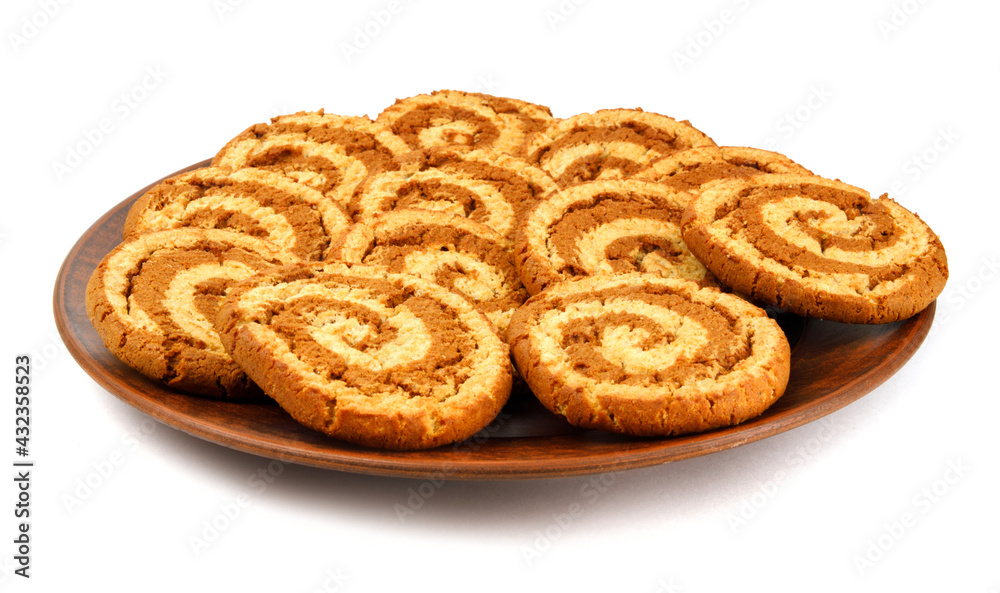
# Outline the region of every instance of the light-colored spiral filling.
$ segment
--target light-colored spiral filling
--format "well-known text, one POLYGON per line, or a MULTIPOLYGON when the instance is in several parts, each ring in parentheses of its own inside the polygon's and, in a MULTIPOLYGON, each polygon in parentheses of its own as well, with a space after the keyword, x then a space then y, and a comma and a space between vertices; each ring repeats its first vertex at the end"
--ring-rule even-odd
POLYGON ((488 321, 463 297, 414 276, 391 273, 384 267, 330 263, 263 278, 234 295, 230 319, 225 323, 238 339, 253 339, 252 351, 262 351, 296 379, 271 394, 285 407, 295 399, 320 397, 319 407, 327 406, 321 423, 334 430, 339 413, 387 414, 388 418, 420 412, 443 422, 450 413, 459 414, 487 398, 493 415, 499 410, 496 390, 510 387, 508 352, 488 321))
POLYGON ((741 179, 763 174, 788 174, 811 175, 810 171, 781 154, 760 149, 746 147, 699 147, 681 151, 660 159, 636 174, 634 178, 669 184, 677 189, 691 193, 699 193, 701 188, 711 182, 726 179, 741 179))
POLYGON ((871 200, 867 192, 842 183, 806 176, 767 175, 740 182, 727 182, 709 186, 692 205, 687 226, 696 226, 739 258, 761 267, 767 271, 831 293, 877 297, 903 288, 906 284, 927 279, 913 273, 921 259, 943 257, 939 241, 930 229, 915 216, 891 200, 871 200))
POLYGON ((341 205, 346 206, 357 187, 367 175, 378 171, 399 169, 395 159, 409 153, 409 147, 385 127, 365 118, 330 115, 317 112, 287 115, 274 118, 270 124, 257 124, 230 141, 214 158, 212 165, 234 169, 253 167, 279 173, 319 191, 341 205))
POLYGON ((414 150, 441 148, 462 151, 480 150, 495 154, 502 153, 517 154, 531 135, 545 127, 553 119, 547 108, 518 100, 457 91, 439 91, 428 95, 419 95, 399 100, 380 114, 376 121, 386 124, 414 150))
POLYGON ((545 405, 579 425, 637 434, 670 434, 736 423, 759 413, 783 393, 788 371, 788 344, 779 327, 759 309, 736 297, 686 281, 639 274, 594 277, 559 284, 528 301, 512 322, 510 337, 518 366, 545 405))
POLYGON ((222 300, 232 286, 257 272, 274 266, 298 262, 298 258, 274 245, 248 236, 221 230, 179 229, 146 233, 127 240, 110 253, 96 270, 88 291, 88 307, 95 324, 110 349, 125 362, 148 375, 186 390, 213 395, 245 391, 243 373, 226 352, 214 327, 215 317, 222 300))
POLYGON ((360 187, 349 210, 356 220, 366 221, 379 213, 400 209, 418 209, 445 212, 464 217, 489 227, 497 232, 509 243, 513 241, 517 221, 528 208, 557 187, 546 173, 519 159, 504 155, 499 156, 477 151, 462 155, 440 151, 414 152, 410 158, 404 160, 402 170, 374 175, 360 187))
POLYGON ((454 291, 472 301, 494 324, 502 335, 514 311, 528 296, 519 279, 506 243, 500 235, 488 227, 462 217, 440 212, 415 210, 398 210, 378 215, 366 222, 355 224, 340 246, 329 255, 332 259, 385 266, 392 272, 413 274, 454 291))
POLYGON ((318 260, 333 241, 346 231, 350 221, 343 209, 319 192, 276 173, 255 169, 242 169, 234 171, 213 167, 197 170, 168 180, 152 189, 139 199, 129 212, 124 234, 129 237, 154 230, 189 227, 193 228, 230 230, 268 240, 306 260, 318 260))
POLYGON ((714 279, 688 249, 681 238, 680 219, 690 196, 661 184, 635 180, 589 182, 566 188, 541 203, 527 216, 515 250, 523 258, 519 262, 521 277, 532 294, 553 283, 589 275, 642 271, 689 279, 707 285, 714 285, 714 279))
POLYGON ((537 163, 562 186, 591 180, 628 178, 662 157, 678 151, 701 146, 715 146, 714 141, 688 124, 663 115, 636 110, 616 109, 583 114, 555 122, 533 139, 526 149, 529 160, 537 163))

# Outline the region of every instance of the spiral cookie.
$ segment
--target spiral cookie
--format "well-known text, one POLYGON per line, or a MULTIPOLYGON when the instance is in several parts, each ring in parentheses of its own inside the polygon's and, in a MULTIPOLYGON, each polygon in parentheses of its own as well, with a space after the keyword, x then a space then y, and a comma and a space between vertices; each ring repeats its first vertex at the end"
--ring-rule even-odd
POLYGON ((689 148, 716 145, 711 139, 685 121, 678 121, 667 116, 635 109, 611 109, 578 115, 554 122, 545 130, 535 136, 526 149, 527 158, 546 171, 562 186, 590 180, 627 178, 662 157, 689 148))
POLYGON ((942 290, 948 275, 946 256, 940 240, 921 219, 885 196, 873 201, 867 191, 842 183, 814 176, 786 175, 761 175, 747 179, 718 182, 704 189, 689 205, 682 222, 683 237, 689 248, 721 281, 764 302, 803 315, 850 323, 886 323, 910 317, 927 307, 942 290))
POLYGON ((662 436, 701 431, 737 424, 760 414, 783 394, 789 375, 790 349, 782 330, 763 311, 740 298, 684 280, 636 273, 612 276, 597 276, 561 283, 530 299, 515 313, 507 335, 517 367, 535 395, 550 411, 563 416, 573 425, 639 436, 662 436))
POLYGON ((503 334, 515 309, 528 297, 522 286, 503 238, 489 227, 449 213, 419 210, 398 210, 378 215, 366 223, 357 223, 327 258, 350 262, 383 265, 392 272, 413 274, 457 292, 475 304, 497 328, 499 335, 503 334))
POLYGON ((579 277, 606 273, 649 272, 692 280, 706 286, 715 286, 715 280, 685 246, 680 234, 680 220, 691 195, 659 183, 629 179, 586 182, 565 188, 537 205, 524 219, 515 240, 514 255, 519 274, 530 294, 536 294, 555 283, 579 277))
POLYGON ((797 164, 787 157, 778 153, 750 147, 700 147, 677 152, 661 159, 635 174, 634 178, 665 183, 680 190, 695 194, 700 192, 701 187, 713 181, 722 179, 745 178, 766 173, 812 175, 811 171, 797 164))
POLYGON ((493 154, 502 153, 517 154, 530 136, 546 127, 553 119, 549 108, 519 100, 452 90, 442 90, 428 94, 423 94, 399 100, 379 114, 376 121, 387 125, 413 149, 424 149, 443 147, 459 151, 482 150, 493 154))
POLYGON ((367 175, 377 171, 398 169, 395 159, 409 153, 409 147, 384 126, 365 118, 326 114, 321 110, 317 112, 304 112, 276 117, 268 124, 257 124, 247 129, 224 146, 213 160, 213 165, 234 169, 253 167, 280 173, 321 192, 343 206, 348 203, 354 191, 367 175))
POLYGON ((91 276, 86 290, 86 306, 90 320, 105 344, 120 360, 149 377, 181 390, 222 399, 239 400, 261 398, 262 394, 225 351, 214 327, 214 319, 220 303, 231 286, 265 268, 300 261, 295 256, 266 241, 229 231, 188 228, 147 233, 124 241, 103 259, 91 276))
POLYGON ((369 446, 396 449, 422 449, 462 440, 486 426, 498 413, 509 396, 511 385, 509 352, 487 319, 464 298, 435 284, 410 275, 392 273, 379 266, 330 262, 278 268, 255 276, 233 290, 222 305, 216 324, 228 351, 267 394, 301 424, 343 440, 369 446))
POLYGON ((128 238, 148 231, 187 227, 227 229, 251 235, 268 240, 306 260, 319 260, 332 241, 340 237, 351 221, 342 208, 319 192, 276 173, 252 168, 231 171, 224 168, 210 167, 192 171, 162 182, 142 196, 131 208, 124 226, 124 236, 128 238))
POLYGON ((512 243, 517 221, 529 207, 548 193, 556 190, 556 185, 546 173, 520 159, 507 155, 491 155, 478 150, 461 156, 441 149, 413 153, 402 161, 402 168, 398 171, 385 172, 371 176, 359 189, 349 209, 355 220, 367 220, 378 213, 398 209, 420 209, 450 212, 488 226, 500 234, 508 243, 512 243))

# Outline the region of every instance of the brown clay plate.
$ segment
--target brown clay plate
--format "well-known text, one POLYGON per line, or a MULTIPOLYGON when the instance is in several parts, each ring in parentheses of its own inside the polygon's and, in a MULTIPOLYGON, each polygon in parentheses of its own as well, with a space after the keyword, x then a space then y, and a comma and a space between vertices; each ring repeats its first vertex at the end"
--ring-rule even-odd
MULTIPOLYGON (((142 412, 170 426, 215 443, 273 459, 338 470, 379 475, 466 479, 506 479, 569 476, 644 467, 708 454, 766 438, 823 417, 870 392, 902 367, 918 348, 931 327, 935 306, 908 320, 887 325, 870 326, 852 325, 782 315, 778 318, 793 345, 790 383, 783 397, 758 418, 738 426, 695 435, 666 438, 635 438, 575 428, 546 410, 528 393, 515 393, 495 423, 466 442, 425 451, 405 452, 374 450, 338 441, 300 426, 276 405, 224 403, 176 392, 142 376, 115 358, 105 347, 87 318, 84 302, 86 283, 97 264, 121 239, 121 229, 130 205, 154 184, 128 197, 92 225, 72 248, 58 274, 54 295, 54 315, 62 338, 79 365, 103 388, 142 412)), ((206 160, 174 174, 209 164, 206 160)))

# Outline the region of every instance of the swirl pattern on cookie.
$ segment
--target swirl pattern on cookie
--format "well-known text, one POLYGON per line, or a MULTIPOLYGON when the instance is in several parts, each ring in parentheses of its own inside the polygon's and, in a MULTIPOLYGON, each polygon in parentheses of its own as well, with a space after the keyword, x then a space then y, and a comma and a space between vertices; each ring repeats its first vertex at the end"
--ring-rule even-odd
POLYGON ((346 206, 357 187, 367 175, 378 171, 398 169, 396 158, 409 153, 409 147, 386 127, 367 118, 326 114, 321 110, 317 112, 303 112, 272 118, 271 123, 253 125, 226 144, 214 158, 212 165, 234 169, 252 167, 280 173, 321 192, 342 206, 346 206))
POLYGON ((507 335, 517 367, 535 395, 549 410, 566 418, 572 425, 639 436, 661 436, 681 434, 738 424, 760 414, 783 394, 789 378, 790 354, 788 342, 778 325, 760 309, 737 297, 684 280, 639 273, 596 276, 561 283, 529 299, 515 314, 507 335))
POLYGON ((678 152, 660 159, 635 174, 634 178, 665 183, 680 190, 693 194, 700 193, 701 188, 711 182, 724 179, 745 178, 763 174, 787 174, 812 175, 812 172, 779 153, 750 147, 699 147, 678 152))
POLYGON ((414 209, 393 211, 380 214, 366 222, 354 225, 327 258, 349 262, 382 265, 394 273, 406 273, 415 275, 457 292, 476 305, 496 327, 502 336, 514 311, 527 297, 513 264, 512 258, 503 238, 489 227, 450 213, 414 209))
POLYGON ((224 296, 233 285, 259 271, 275 266, 299 262, 298 258, 275 245, 246 235, 222 230, 179 229, 146 233, 127 239, 104 258, 90 278, 86 294, 87 311, 93 325, 106 345, 119 359, 147 376, 180 390, 228 400, 256 399, 264 397, 226 352, 214 327, 215 315, 224 296))
POLYGON ((502 153, 517 154, 532 135, 547 126, 553 120, 550 110, 546 107, 515 99, 491 96, 487 94, 447 90, 442 90, 398 100, 380 114, 375 121, 386 124, 413 149, 446 148, 459 151, 480 150, 495 154, 502 153))
POLYGON ((228 351, 267 394, 301 424, 331 436, 366 446, 395 449, 423 449, 463 440, 486 426, 496 416, 508 398, 511 386, 509 351, 488 320, 462 296, 413 275, 392 273, 380 266, 328 262, 276 269, 254 276, 235 289, 223 303, 216 323, 228 351))
POLYGON ((942 291, 948 275, 946 255, 939 239, 921 219, 885 196, 874 201, 866 190, 816 176, 782 175, 761 175, 747 179, 718 182, 707 187, 689 205, 682 222, 683 237, 689 248, 722 282, 765 303, 787 309, 795 314, 851 323, 887 323, 910 317, 927 307, 942 291))
POLYGON ((514 255, 519 274, 530 294, 536 294, 555 283, 584 276, 633 272, 649 272, 692 280, 706 286, 716 286, 715 280, 687 248, 681 237, 680 227, 681 217, 691 196, 660 183, 629 179, 586 182, 565 188, 537 205, 525 218, 515 240, 514 255))
POLYGON ((696 147, 715 146, 714 141, 685 121, 679 121, 664 115, 632 109, 609 109, 578 115, 554 122, 530 142, 525 152, 529 161, 537 164, 551 175, 560 186, 592 180, 628 178, 658 159, 678 151, 696 147))
POLYGON ((154 230, 188 227, 224 229, 243 233, 271 241, 305 260, 319 260, 332 242, 340 237, 350 224, 350 219, 341 207, 319 192, 277 173, 250 168, 231 171, 224 168, 210 167, 192 171, 164 181, 139 198, 129 211, 124 228, 126 238, 154 230))
POLYGON ((488 226, 497 232, 509 243, 513 241, 517 221, 530 206, 557 187, 546 173, 522 160, 508 155, 492 155, 478 150, 464 155, 443 150, 417 151, 401 161, 401 170, 372 175, 359 189, 349 209, 355 220, 362 221, 369 219, 378 213, 398 209, 419 209, 449 212, 488 226))

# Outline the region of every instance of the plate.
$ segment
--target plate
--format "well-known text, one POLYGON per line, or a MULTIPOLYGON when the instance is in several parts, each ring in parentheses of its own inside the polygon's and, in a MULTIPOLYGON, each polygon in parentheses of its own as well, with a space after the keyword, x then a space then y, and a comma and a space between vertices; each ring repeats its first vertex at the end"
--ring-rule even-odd
MULTIPOLYGON (((341 442, 300 426, 276 405, 224 403, 173 391, 125 366, 106 349, 87 317, 84 301, 87 280, 102 258, 121 241, 121 230, 129 208, 153 183, 118 204, 92 225, 75 244, 60 269, 54 291, 54 316, 63 341, 82 369, 111 394, 158 421, 211 442, 272 459, 349 472, 436 479, 512 479, 571 476, 639 468, 709 454, 757 441, 818 419, 864 396, 900 369, 919 347, 932 325, 935 304, 908 320, 886 325, 851 325, 779 314, 778 319, 793 345, 790 381, 785 394, 762 415, 741 425, 699 434, 665 438, 637 438, 575 428, 543 408, 529 392, 515 393, 496 421, 466 442, 425 451, 405 452, 375 450, 341 442)), ((208 165, 207 159, 175 174, 208 165)))

